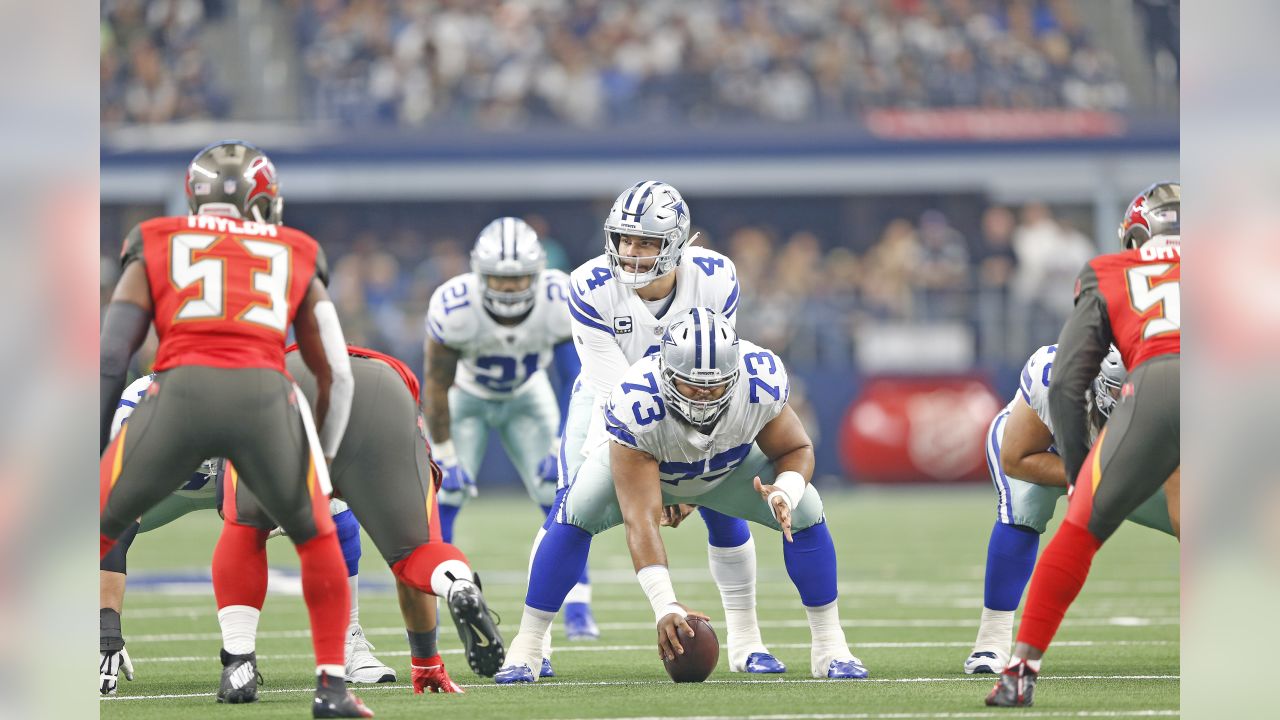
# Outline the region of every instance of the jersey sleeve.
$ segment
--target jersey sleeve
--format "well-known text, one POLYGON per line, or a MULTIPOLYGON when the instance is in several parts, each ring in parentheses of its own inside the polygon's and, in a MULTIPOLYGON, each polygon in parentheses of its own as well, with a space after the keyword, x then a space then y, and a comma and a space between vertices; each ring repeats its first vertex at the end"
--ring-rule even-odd
POLYGON ((544 273, 544 299, 548 306, 545 316, 547 325, 547 333, 553 344, 558 344, 572 338, 572 322, 569 311, 569 277, 561 271, 552 269, 544 273))
POLYGON ((143 229, 141 224, 137 225, 127 234, 122 247, 121 256, 121 268, 127 267, 131 262, 144 259, 143 229))
POLYGON ((116 411, 113 417, 110 432, 110 438, 114 439, 142 399, 156 377, 153 373, 141 377, 129 385, 122 394, 116 411))
POLYGON ((326 254, 323 248, 317 242, 317 250, 315 262, 315 277, 321 282, 324 287, 328 288, 330 281, 330 272, 326 254))
POLYGON ((1051 427, 1048 397, 1048 391, 1052 376, 1053 364, 1057 349, 1056 345, 1042 346, 1028 359, 1020 374, 1018 394, 1046 424, 1051 427))
POLYGON ((724 260, 727 273, 727 280, 723 284, 725 295, 723 302, 719 307, 721 313, 736 327, 737 311, 740 299, 740 285, 736 271, 736 267, 731 259, 725 257, 724 260))
POLYGON ((766 422, 776 418, 785 407, 789 399, 789 378, 785 367, 779 356, 769 350, 744 342, 742 348, 744 373, 740 381, 747 384, 749 403, 752 408, 758 406, 766 422))
POLYGON ((1113 340, 1105 299, 1099 290, 1096 271, 1091 263, 1086 265, 1077 279, 1075 305, 1061 332, 1057 346, 1056 365, 1050 383, 1048 402, 1053 424, 1056 446, 1063 459, 1068 481, 1074 484, 1089 450, 1089 438, 1085 392, 1098 372, 1113 340))
POLYGON ((603 410, 606 430, 613 440, 627 447, 654 454, 651 437, 661 421, 665 419, 667 412, 658 387, 656 363, 645 358, 632 367, 612 390, 603 410))
POLYGON ((428 336, 433 340, 456 350, 461 350, 473 337, 477 329, 474 305, 480 302, 469 281, 469 277, 464 275, 454 278, 437 288, 429 303, 426 322, 428 336))
POLYGON ((616 339, 612 326, 612 309, 607 303, 607 293, 596 291, 606 283, 613 281, 607 268, 589 263, 576 269, 570 278, 568 307, 571 319, 571 331, 582 367, 581 376, 585 385, 593 389, 597 397, 608 397, 617 381, 626 374, 630 365, 616 339))

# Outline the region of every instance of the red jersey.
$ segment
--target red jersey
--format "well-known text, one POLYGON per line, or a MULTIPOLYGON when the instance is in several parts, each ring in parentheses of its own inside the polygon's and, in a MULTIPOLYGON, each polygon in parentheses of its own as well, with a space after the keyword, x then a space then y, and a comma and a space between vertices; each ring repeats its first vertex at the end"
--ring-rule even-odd
POLYGON ((163 371, 180 365, 195 365, 225 368, 266 368, 285 372, 284 350, 287 331, 314 277, 328 282, 325 258, 314 238, 293 228, 209 215, 181 217, 160 217, 139 224, 126 239, 122 260, 124 266, 137 259, 144 262, 154 307, 154 323, 160 340, 154 370, 163 371))
POLYGON ((1113 342, 1122 355, 1125 366, 1131 371, 1143 362, 1159 355, 1180 354, 1180 249, 1178 245, 1158 246, 1149 244, 1141 248, 1097 257, 1087 264, 1092 276, 1086 271, 1078 281, 1077 296, 1092 279, 1105 302, 1113 342))
MULTIPOLYGON (((416 404, 420 404, 420 385, 416 377, 406 364, 395 357, 370 349, 354 345, 348 343, 347 348, 349 356, 379 360, 387 364, 400 375, 410 393, 414 398, 416 404)), ((285 354, 299 350, 296 343, 288 346, 285 354)))

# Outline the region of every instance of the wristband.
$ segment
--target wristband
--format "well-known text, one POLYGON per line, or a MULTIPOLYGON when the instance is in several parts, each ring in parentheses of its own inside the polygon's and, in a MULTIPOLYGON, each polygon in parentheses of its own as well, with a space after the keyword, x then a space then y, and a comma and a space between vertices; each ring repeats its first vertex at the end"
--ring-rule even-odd
POLYGON ((807 485, 806 481, 800 473, 793 471, 785 471, 777 475, 773 482, 774 490, 767 498, 767 502, 771 507, 776 497, 782 497, 786 503, 789 509, 794 509, 800 503, 807 485))
POLYGON ((659 620, 667 614, 676 613, 683 617, 688 614, 676 604, 676 599, 668 568, 662 565, 651 565, 643 568, 635 573, 648 599, 655 614, 655 621, 659 620))

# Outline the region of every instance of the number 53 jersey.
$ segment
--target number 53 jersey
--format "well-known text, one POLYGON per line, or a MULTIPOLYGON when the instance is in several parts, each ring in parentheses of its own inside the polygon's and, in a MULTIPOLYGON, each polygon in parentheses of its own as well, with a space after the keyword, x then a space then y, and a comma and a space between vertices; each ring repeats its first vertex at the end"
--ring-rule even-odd
POLYGON ((568 276, 558 269, 543 270, 536 292, 536 300, 528 315, 517 325, 505 326, 494 320, 483 308, 481 280, 475 273, 467 273, 453 278, 437 288, 430 301, 427 316, 427 331, 430 338, 461 354, 455 378, 457 387, 486 400, 508 399, 533 386, 527 383, 550 363, 553 346, 570 339, 570 321, 568 307, 568 276))
POLYGON ((789 384, 785 368, 776 354, 744 340, 740 340, 739 378, 731 389, 732 398, 709 436, 699 432, 668 410, 659 390, 660 368, 658 355, 645 357, 633 365, 612 393, 604 411, 606 429, 614 441, 649 454, 657 460, 664 493, 688 498, 704 493, 717 485, 747 458, 761 429, 781 413, 789 398, 789 384))
POLYGON ((160 340, 154 369, 157 373, 183 364, 225 368, 265 368, 285 372, 284 350, 287 331, 314 277, 327 284, 327 269, 324 256, 315 240, 302 231, 282 226, 208 215, 154 218, 137 225, 126 239, 122 255, 122 267, 138 259, 144 263, 154 306, 154 323, 160 340))

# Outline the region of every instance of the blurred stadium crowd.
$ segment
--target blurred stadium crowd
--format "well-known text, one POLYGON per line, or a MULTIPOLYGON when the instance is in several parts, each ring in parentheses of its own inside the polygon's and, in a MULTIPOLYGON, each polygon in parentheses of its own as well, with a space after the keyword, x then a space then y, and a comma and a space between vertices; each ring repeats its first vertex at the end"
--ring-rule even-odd
MULTIPOLYGON (((596 126, 655 121, 700 124, 839 120, 878 108, 1049 108, 1124 110, 1135 105, 1116 58, 1093 41, 1079 3, 1069 0, 840 0, 698 3, 664 0, 605 2, 601 0, 289 0, 274 17, 287 31, 273 35, 301 76, 287 86, 300 94, 295 104, 300 121, 350 124, 453 125, 506 128, 545 124, 596 126)), ((252 78, 214 77, 208 57, 218 51, 216 36, 198 34, 200 26, 240 10, 224 0, 103 0, 101 89, 103 122, 150 123, 245 116, 231 101, 236 86, 252 78)), ((1144 17, 1145 40, 1162 98, 1177 97, 1177 45, 1167 0, 1130 0, 1144 17)))

